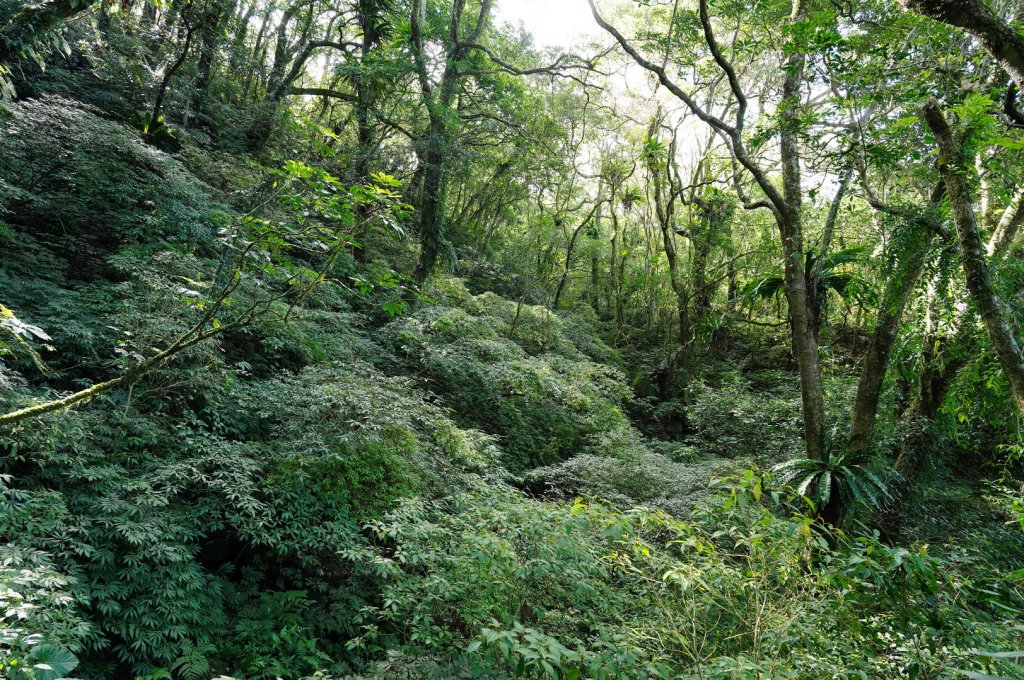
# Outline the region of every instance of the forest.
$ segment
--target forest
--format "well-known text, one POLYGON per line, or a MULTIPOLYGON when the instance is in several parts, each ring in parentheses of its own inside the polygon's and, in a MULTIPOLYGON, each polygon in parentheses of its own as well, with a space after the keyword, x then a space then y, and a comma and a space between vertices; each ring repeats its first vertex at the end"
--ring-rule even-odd
POLYGON ((998 0, 0 0, 0 677, 16 680, 725 679, 1024 678, 1024 95, 1024 1, 998 0))

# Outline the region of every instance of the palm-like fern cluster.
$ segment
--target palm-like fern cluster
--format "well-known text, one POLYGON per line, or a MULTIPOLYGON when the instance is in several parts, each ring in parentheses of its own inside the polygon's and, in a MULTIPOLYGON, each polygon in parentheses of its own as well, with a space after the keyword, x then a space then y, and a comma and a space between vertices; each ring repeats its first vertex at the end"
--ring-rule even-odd
POLYGON ((796 458, 776 465, 772 470, 782 484, 794 487, 798 492, 811 500, 822 518, 837 525, 848 512, 857 508, 866 508, 876 511, 882 511, 896 499, 890 487, 897 473, 890 470, 882 470, 870 448, 836 450, 836 445, 830 445, 827 450, 828 455, 823 459, 796 458))

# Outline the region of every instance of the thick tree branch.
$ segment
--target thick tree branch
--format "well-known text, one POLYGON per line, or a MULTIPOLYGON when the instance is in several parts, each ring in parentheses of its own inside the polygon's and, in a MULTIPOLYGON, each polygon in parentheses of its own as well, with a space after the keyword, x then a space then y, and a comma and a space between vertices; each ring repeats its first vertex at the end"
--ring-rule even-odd
POLYGON ((288 94, 298 96, 308 95, 313 96, 320 96, 338 99, 349 102, 357 102, 359 98, 355 95, 327 88, 307 87, 292 87, 288 90, 288 94))
POLYGON ((1024 36, 1018 33, 1005 21, 983 0, 900 0, 905 8, 918 14, 962 29, 976 38, 989 53, 994 57, 1020 88, 1024 88, 1024 36))

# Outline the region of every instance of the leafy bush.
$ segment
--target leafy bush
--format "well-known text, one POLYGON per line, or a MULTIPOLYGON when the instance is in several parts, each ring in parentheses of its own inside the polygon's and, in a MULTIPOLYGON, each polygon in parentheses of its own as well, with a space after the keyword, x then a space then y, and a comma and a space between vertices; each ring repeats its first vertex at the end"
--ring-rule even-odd
POLYGON ((217 207, 209 198, 210 190, 171 157, 148 146, 129 128, 101 118, 99 112, 72 100, 51 96, 4 104, 0 153, 7 160, 0 169, 1 204, 6 204, 9 214, 3 218, 13 227, 63 238, 58 250, 74 260, 76 278, 87 278, 104 259, 103 253, 119 243, 161 237, 194 244, 212 241, 213 234, 209 217, 217 207), (91 264, 86 261, 86 254, 95 259, 91 264))
MULTIPOLYGON (((694 432, 691 438, 694 445, 714 456, 753 461, 765 462, 792 457, 801 447, 801 433, 800 398, 795 376, 774 374, 770 384, 760 387, 752 383, 750 378, 738 372, 725 375, 719 388, 702 382, 694 386, 693 402, 687 414, 694 432)), ((766 378, 760 374, 754 374, 762 381, 766 378)))
POLYGON ((103 401, 104 408, 77 412, 23 429, 7 440, 5 466, 31 472, 31 485, 22 480, 6 489, 0 538, 23 551, 44 550, 61 570, 74 576, 66 588, 76 600, 89 603, 83 625, 73 626, 60 639, 72 649, 81 650, 85 677, 101 677, 125 666, 142 675, 164 669, 186 677, 185 668, 246 668, 247 678, 281 675, 291 655, 300 655, 290 674, 340 656, 325 638, 340 638, 362 597, 332 556, 337 549, 362 542, 358 521, 379 516, 393 507, 396 498, 451 488, 464 470, 484 470, 493 455, 488 437, 460 430, 406 381, 386 378, 366 365, 352 367, 324 367, 243 384, 225 372, 199 395, 183 400, 183 414, 170 420, 144 389, 130 406, 121 393, 103 401), (293 591, 305 592, 285 608, 291 619, 268 603, 293 591), (276 665, 248 651, 267 648, 280 654, 276 665), (336 605, 338 616, 325 619, 319 612, 336 605), (255 615, 269 607, 281 616, 255 615))
POLYGON ((682 517, 690 512, 694 504, 708 496, 711 477, 730 474, 738 469, 733 461, 722 459, 678 460, 655 448, 655 442, 646 441, 634 428, 623 428, 595 438, 581 453, 561 463, 532 470, 526 477, 529 488, 546 495, 566 500, 581 496, 598 497, 623 508, 641 505, 655 507, 682 517))
MULTIPOLYGON (((0 654, 0 673, 9 678, 31 680, 55 680, 68 675, 79 663, 70 648, 77 649, 80 639, 90 634, 90 626, 81 616, 76 603, 69 591, 72 579, 57 572, 44 554, 34 551, 20 550, 11 546, 0 547, 0 654)), ((4 485, 10 480, 1 480, 4 485)))
MULTIPOLYGON (((594 502, 559 506, 532 500, 499 486, 481 484, 446 499, 409 501, 370 526, 375 543, 344 551, 353 568, 378 584, 381 599, 361 610, 362 633, 348 644, 353 651, 373 657, 388 652, 367 677, 450 677, 462 674, 534 678, 575 677, 603 678, 706 677, 880 677, 944 675, 958 669, 1013 673, 1013 663, 971 653, 974 645, 990 650, 1013 648, 1017 636, 999 625, 1000 614, 988 614, 984 587, 959 580, 944 570, 945 560, 927 550, 886 547, 872 532, 844 538, 833 549, 801 511, 807 505, 799 498, 768 491, 769 480, 751 472, 719 483, 723 496, 689 524, 650 510, 620 511, 594 502)), ((1023 600, 1016 596, 1006 603, 1017 612, 1023 600)))
POLYGON ((541 309, 517 309, 515 304, 489 294, 466 299, 465 308, 437 305, 426 307, 387 326, 385 339, 405 368, 417 375, 452 408, 463 424, 498 435, 507 454, 505 464, 515 471, 563 460, 589 444, 592 438, 624 426, 627 422, 620 405, 629 393, 622 373, 612 366, 591 361, 586 352, 598 351, 596 342, 578 347, 562 329, 573 325, 541 309))

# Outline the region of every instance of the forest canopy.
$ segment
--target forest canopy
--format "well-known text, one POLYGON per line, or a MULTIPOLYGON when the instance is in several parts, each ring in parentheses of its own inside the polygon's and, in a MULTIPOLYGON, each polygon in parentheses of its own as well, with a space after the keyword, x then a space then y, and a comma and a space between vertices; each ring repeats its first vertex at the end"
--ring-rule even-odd
POLYGON ((1024 678, 1024 35, 1024 5, 1015 0, 557 0, 0 0, 0 676, 11 680, 343 678, 1024 678))

